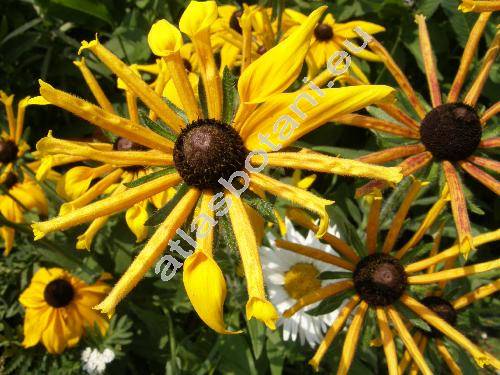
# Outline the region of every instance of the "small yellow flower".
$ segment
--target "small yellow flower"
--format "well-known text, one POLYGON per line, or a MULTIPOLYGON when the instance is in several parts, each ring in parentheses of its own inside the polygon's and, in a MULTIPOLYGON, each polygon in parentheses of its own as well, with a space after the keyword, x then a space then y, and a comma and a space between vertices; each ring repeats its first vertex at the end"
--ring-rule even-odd
POLYGON ((299 77, 314 28, 326 7, 320 7, 284 41, 247 66, 238 81, 240 103, 233 118, 223 118, 223 93, 221 79, 211 45, 211 25, 217 17, 215 2, 192 2, 181 17, 180 30, 189 35, 199 61, 199 73, 205 91, 207 116, 196 98, 182 62, 175 53, 163 57, 178 93, 185 116, 180 116, 162 99, 161 91, 152 88, 98 41, 83 42, 81 50, 89 49, 124 82, 128 90, 148 107, 150 119, 159 119, 174 132, 174 138, 161 135, 140 123, 127 119, 59 90, 41 81, 40 93, 48 101, 84 119, 97 126, 145 147, 146 151, 124 152, 96 150, 91 143, 61 147, 63 141, 45 138, 37 146, 45 155, 60 154, 85 157, 102 162, 146 168, 154 166, 171 167, 173 172, 93 203, 89 203, 71 212, 48 221, 32 224, 36 238, 119 212, 182 183, 181 197, 104 301, 95 308, 112 315, 117 304, 130 292, 173 241, 175 234, 197 207, 199 214, 190 225, 195 238, 194 253, 170 248, 186 258, 187 266, 183 277, 186 291, 202 320, 217 332, 228 333, 222 315, 226 286, 213 254, 213 225, 200 229, 228 214, 244 269, 248 290, 247 317, 259 319, 272 328, 278 315, 266 298, 258 250, 259 235, 253 211, 233 186, 237 180, 245 182, 252 191, 261 191, 296 203, 320 216, 321 235, 325 232, 328 221, 326 206, 333 203, 304 190, 280 182, 260 172, 264 151, 269 167, 282 167, 381 179, 397 182, 402 178, 399 169, 374 166, 315 153, 277 152, 336 116, 358 110, 370 104, 392 99, 393 90, 386 86, 368 86, 325 90, 319 96, 312 90, 289 93, 284 92, 299 77), (315 105, 309 101, 301 102, 298 118, 280 119, 297 100, 298 95, 309 94, 315 105), (209 296, 206 287, 207 277, 211 277, 209 296))
POLYGON ((33 277, 29 286, 18 299, 25 309, 24 332, 24 340, 22 344, 26 348, 33 347, 41 341, 49 353, 56 354, 62 353, 66 348, 75 346, 85 332, 85 327, 92 329, 96 324, 103 335, 107 331, 108 323, 104 317, 91 309, 111 288, 102 281, 98 281, 90 286, 61 268, 40 268, 33 277))

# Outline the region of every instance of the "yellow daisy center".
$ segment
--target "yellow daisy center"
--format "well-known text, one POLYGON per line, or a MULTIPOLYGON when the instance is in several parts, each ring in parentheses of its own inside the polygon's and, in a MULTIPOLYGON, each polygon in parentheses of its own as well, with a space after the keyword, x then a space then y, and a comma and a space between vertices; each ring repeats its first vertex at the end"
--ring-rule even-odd
POLYGON ((217 190, 221 188, 220 179, 228 180, 233 173, 244 169, 245 160, 248 154, 238 133, 228 125, 212 119, 196 120, 183 129, 176 142, 173 154, 176 168, 178 172, 187 184, 202 189, 213 189, 217 190))
POLYGON ((16 143, 10 140, 0 140, 0 162, 6 164, 12 162, 17 158, 18 150, 16 143))
POLYGON ((465 159, 474 153, 479 145, 482 134, 482 129, 480 120, 474 108, 466 104, 460 103, 448 103, 437 107, 431 110, 421 122, 420 133, 422 142, 428 151, 430 151, 435 158, 440 160, 457 161, 465 159))
POLYGON ((353 274, 353 279, 356 291, 364 301, 373 306, 387 306, 399 299, 406 289, 407 285, 407 276, 403 267, 397 259, 391 256, 384 254, 374 254, 365 257, 359 261, 353 274))
POLYGON ((44 290, 44 300, 51 306, 55 308, 59 308, 64 307, 70 304, 74 297, 74 289, 70 282, 65 279, 60 278, 54 280, 47 284, 44 290))
POLYGON ((318 279, 319 271, 314 265, 306 263, 297 263, 290 268, 285 274, 285 278, 284 287, 289 296, 294 299, 297 300, 309 293, 321 287, 321 281, 318 279))

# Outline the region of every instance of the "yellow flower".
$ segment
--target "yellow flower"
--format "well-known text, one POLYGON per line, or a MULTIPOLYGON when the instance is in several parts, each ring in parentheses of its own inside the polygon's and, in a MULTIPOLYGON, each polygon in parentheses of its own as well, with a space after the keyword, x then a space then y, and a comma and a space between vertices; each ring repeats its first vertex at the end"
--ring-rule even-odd
MULTIPOLYGON (((405 371, 399 367, 394 338, 394 334, 398 335, 416 366, 424 374, 433 374, 423 356, 420 338, 425 336, 417 330, 413 338, 408 328, 412 326, 397 309, 400 302, 411 310, 432 327, 431 334, 439 332, 459 345, 469 352, 482 368, 486 363, 500 369, 500 362, 491 355, 479 348, 453 327, 453 323, 434 311, 433 300, 425 299, 419 302, 412 297, 411 286, 426 284, 440 284, 452 280, 500 268, 500 259, 463 267, 452 268, 459 253, 458 246, 454 246, 439 253, 440 233, 435 237, 434 245, 429 255, 420 261, 415 261, 407 252, 417 246, 424 235, 435 221, 444 205, 441 201, 447 198, 443 196, 427 215, 411 239, 399 249, 393 252, 398 236, 411 204, 419 193, 422 183, 418 181, 414 181, 407 195, 388 226, 389 230, 382 242, 378 237, 381 202, 380 194, 376 194, 371 197, 371 205, 366 226, 365 248, 356 250, 350 244, 327 232, 323 239, 342 256, 334 256, 321 250, 282 240, 276 240, 276 246, 334 266, 333 270, 341 268, 348 272, 352 272, 352 276, 343 280, 309 292, 303 296, 282 315, 288 318, 306 306, 340 295, 351 295, 326 334, 324 339, 309 363, 317 370, 322 359, 335 338, 352 315, 352 319, 346 335, 337 374, 347 374, 353 360, 367 311, 373 309, 380 332, 380 336, 387 362, 388 374, 401 374, 405 371), (445 260, 448 267, 436 272, 434 266, 445 260), (428 272, 420 274, 423 269, 428 272)), ((292 220, 308 229, 317 232, 319 228, 312 219, 299 210, 290 208, 288 215, 292 220)), ((473 238, 473 242, 477 246, 500 239, 500 229, 473 238)), ((455 301, 456 306, 462 306, 478 296, 473 293, 455 301)), ((498 288, 498 283, 480 289, 479 294, 492 293, 498 288)))
POLYGON ((92 329, 96 324, 103 335, 107 331, 108 324, 105 318, 91 308, 109 291, 110 287, 100 280, 90 286, 61 268, 40 268, 33 277, 29 286, 18 299, 25 309, 24 332, 24 340, 22 344, 25 348, 33 347, 41 341, 49 353, 56 354, 62 353, 66 348, 75 346, 85 332, 85 327, 92 329))
MULTIPOLYGON (((307 60, 308 66, 308 75, 312 77, 325 67, 330 58, 337 52, 345 50, 357 57, 370 61, 381 61, 381 58, 375 54, 362 48, 353 42, 353 39, 359 38, 363 38, 362 34, 354 30, 358 27, 364 32, 370 35, 385 31, 385 27, 369 22, 356 20, 343 23, 336 22, 332 14, 327 14, 322 22, 317 25, 314 31, 314 36, 312 41, 307 60)), ((290 23, 301 24, 305 21, 306 16, 297 11, 288 8, 285 12, 285 17, 288 18, 290 23)), ((355 62, 351 61, 350 67, 355 75, 367 84, 368 80, 360 68, 355 62)), ((288 30, 294 30, 293 26, 288 30)))
POLYGON ((500 10, 500 1, 496 0, 462 0, 460 5, 459 5, 458 9, 465 13, 470 12, 492 12, 500 10))
MULTIPOLYGON (((122 80, 128 89, 150 109, 150 119, 160 119, 153 128, 131 121, 41 82, 40 93, 46 100, 106 130, 152 150, 129 152, 103 151, 92 148, 92 144, 83 144, 79 147, 58 147, 59 141, 43 139, 39 144, 45 154, 58 153, 80 156, 117 165, 139 166, 143 168, 154 166, 168 167, 165 174, 121 193, 81 207, 65 215, 33 225, 36 240, 56 230, 62 230, 124 210, 150 197, 179 185, 177 197, 153 235, 105 300, 95 308, 112 315, 116 306, 136 285, 168 247, 187 259, 183 279, 188 296, 203 321, 217 332, 228 333, 222 314, 227 284, 213 256, 213 227, 221 220, 229 220, 235 235, 246 278, 248 291, 247 318, 256 317, 273 329, 278 315, 266 298, 258 250, 258 233, 253 211, 242 194, 244 190, 260 191, 294 202, 318 215, 321 220, 322 236, 328 223, 326 206, 332 203, 302 189, 284 184, 262 173, 264 163, 274 167, 282 167, 381 179, 397 183, 402 178, 399 169, 374 166, 315 153, 275 152, 339 115, 358 110, 370 104, 391 99, 393 90, 385 85, 323 90, 320 94, 312 90, 295 93, 282 93, 298 78, 315 25, 326 7, 318 8, 293 34, 246 68, 238 82, 240 101, 234 117, 224 112, 221 79, 212 51, 209 25, 214 19, 213 2, 199 3, 193 2, 181 17, 181 31, 189 35, 199 61, 199 70, 206 100, 206 109, 196 101, 185 70, 175 53, 164 57, 177 89, 185 116, 180 116, 150 87, 126 65, 96 40, 82 43, 82 50, 89 49, 122 80), (176 233, 183 233, 179 229, 195 209, 198 214, 189 227, 195 240, 189 239, 194 252, 182 249, 173 239, 176 233), (294 104, 299 107, 297 117, 283 117, 294 104), (297 96, 310 95, 305 101, 297 102, 297 96), (210 294, 206 291, 210 282, 210 294)), ((183 264, 171 257, 168 266, 177 269, 183 264)), ((158 274, 162 265, 157 263, 155 270, 158 274)), ((162 277, 171 278, 163 268, 162 277)))
MULTIPOLYGON (((419 14, 416 18, 419 34, 420 46, 425 68, 432 106, 430 110, 426 109, 412 87, 408 79, 394 61, 386 49, 375 38, 369 43, 369 47, 382 58, 384 63, 399 85, 403 94, 415 110, 415 114, 393 104, 383 104, 378 106, 393 120, 386 120, 364 115, 352 114, 337 118, 339 123, 367 128, 397 136, 403 139, 400 145, 360 157, 358 160, 375 164, 383 164, 404 158, 400 165, 405 176, 417 173, 433 161, 439 163, 449 186, 452 210, 458 234, 461 250, 466 257, 473 246, 471 230, 464 191, 457 169, 460 168, 496 194, 500 194, 500 182, 482 168, 496 172, 500 171, 500 165, 497 161, 478 155, 479 151, 488 152, 500 145, 500 139, 494 136, 483 134, 489 120, 498 113, 500 106, 498 102, 479 114, 477 107, 477 101, 500 48, 500 33, 497 34, 484 58, 476 79, 472 83, 467 93, 460 99, 460 94, 483 32, 491 13, 481 13, 473 27, 463 54, 456 76, 444 103, 437 75, 436 65, 424 17, 419 14)), ((384 187, 384 183, 372 182, 357 190, 359 196, 375 188, 380 189, 384 187)))
MULTIPOLYGON (((22 137, 23 133, 26 106, 34 104, 45 104, 44 98, 33 98, 27 97, 18 102, 17 114, 14 114, 13 104, 14 96, 8 96, 0 90, 0 101, 4 104, 6 112, 8 125, 8 132, 2 132, 0 139, 0 165, 2 169, 0 176, 1 191, 0 198, 0 212, 9 222, 20 223, 24 222, 24 211, 36 210, 38 214, 46 215, 48 207, 44 193, 40 186, 25 173, 22 181, 19 176, 18 171, 23 168, 35 173, 40 163, 36 162, 29 163, 23 157, 30 148, 22 137)), ((8 256, 14 244, 15 229, 3 225, 0 229, 0 235, 3 239, 5 248, 4 255, 8 256)))

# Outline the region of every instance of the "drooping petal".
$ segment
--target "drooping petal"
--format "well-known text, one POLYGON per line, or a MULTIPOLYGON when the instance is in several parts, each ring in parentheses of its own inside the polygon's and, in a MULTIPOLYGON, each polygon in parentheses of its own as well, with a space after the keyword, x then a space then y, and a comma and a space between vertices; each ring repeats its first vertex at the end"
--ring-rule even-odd
POLYGON ((154 180, 116 195, 101 200, 90 204, 67 214, 44 222, 40 222, 32 224, 35 240, 42 238, 48 233, 58 230, 63 230, 92 220, 99 217, 115 213, 125 209, 158 193, 172 186, 176 185, 181 181, 181 177, 175 173, 154 180))
POLYGON ((148 43, 151 50, 155 55, 164 57, 176 52, 179 52, 183 44, 182 36, 179 30, 173 25, 165 19, 161 19, 153 24, 148 34, 148 43))
MULTIPOLYGON (((191 188, 182 198, 163 222, 156 230, 151 238, 113 288, 107 297, 98 305, 93 308, 99 310, 109 316, 113 314, 116 306, 138 283, 146 273, 157 260, 166 247, 168 243, 174 236, 176 231, 185 221, 191 213, 193 208, 198 200, 200 193, 197 189, 191 188)), ((146 185, 145 184, 139 187, 140 188, 146 185)))
POLYGON ((59 195, 67 199, 73 200, 79 197, 88 190, 93 179, 100 177, 113 170, 112 166, 105 165, 95 168, 83 166, 74 167, 64 174, 57 183, 56 190, 59 195))
POLYGON ((127 225, 136 237, 136 242, 140 242, 146 238, 148 234, 148 228, 144 225, 148 218, 148 214, 146 208, 146 202, 142 202, 134 205, 128 209, 127 209, 125 217, 127 225))

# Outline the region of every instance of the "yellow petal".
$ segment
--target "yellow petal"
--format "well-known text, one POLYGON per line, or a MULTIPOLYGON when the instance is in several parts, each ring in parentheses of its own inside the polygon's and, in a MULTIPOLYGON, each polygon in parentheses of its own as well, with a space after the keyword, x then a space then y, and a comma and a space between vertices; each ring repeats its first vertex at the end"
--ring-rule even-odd
POLYGON ((144 203, 136 204, 128 209, 125 216, 127 224, 136 237, 136 242, 140 242, 146 238, 148 233, 148 228, 144 225, 148 218, 148 214, 144 203))
POLYGON ((185 10, 179 22, 179 26, 180 30, 191 38, 197 34, 210 28, 211 25, 216 21, 218 16, 217 3, 214 1, 191 1, 185 10))
MULTIPOLYGON (((113 288, 107 297, 98 305, 93 308, 109 315, 113 314, 117 304, 136 286, 146 273, 158 259, 166 247, 168 243, 174 236, 176 231, 185 221, 191 213, 193 208, 198 200, 200 193, 197 189, 191 188, 178 203, 168 216, 158 228, 146 245, 132 263, 124 274, 113 288)), ((142 188, 145 184, 139 187, 142 188)))
POLYGON ((222 272, 216 262, 202 251, 197 251, 186 259, 184 263, 183 280, 184 286, 191 303, 199 316, 208 326, 217 332, 223 334, 232 334, 239 333, 242 331, 234 332, 227 330, 223 318, 223 307, 226 296, 226 283, 222 272))
POLYGON ((248 321, 253 317, 265 323, 268 328, 275 330, 276 328, 276 321, 278 320, 279 316, 275 307, 269 301, 255 297, 251 297, 246 305, 246 317, 248 321))
POLYGON ((173 53, 179 51, 183 44, 181 33, 176 27, 164 19, 162 19, 153 24, 148 35, 148 44, 153 53, 158 56, 168 56, 173 53))
MULTIPOLYGON (((313 90, 309 90, 292 93, 283 93, 270 98, 249 116, 241 128, 240 133, 245 142, 245 146, 250 150, 259 150, 269 151, 273 148, 268 145, 273 144, 278 148, 285 148, 303 136, 341 115, 348 114, 364 108, 369 105, 392 100, 395 90, 388 86, 378 85, 360 85, 341 88, 323 89, 320 94, 313 90), (263 143, 263 138, 267 138, 267 142, 263 143)), ((273 151, 278 151, 274 147, 273 151)))
POLYGON ((77 237, 76 249, 81 250, 86 250, 90 251, 93 240, 99 231, 101 229, 105 226, 108 221, 110 216, 103 216, 93 220, 85 232, 77 237))
POLYGON ((111 167, 105 166, 96 168, 81 166, 71 169, 63 175, 63 177, 58 181, 56 189, 57 193, 68 200, 73 200, 77 198, 87 191, 91 184, 92 180, 110 171, 111 167))
POLYGON ((283 92, 287 88, 295 81, 300 73, 305 57, 309 48, 310 38, 319 19, 328 6, 322 6, 312 12, 306 21, 291 35, 251 64, 247 68, 240 77, 238 83, 238 90, 240 97, 242 103, 255 104, 263 102, 272 95, 283 92))
MULTIPOLYGON (((86 66, 84 57, 80 60, 74 61, 74 65, 78 67, 81 73, 89 88, 94 96, 100 107, 109 112, 114 114, 114 109, 110 101, 107 97, 102 88, 93 74, 90 69, 86 66)), ((43 97, 40 97, 44 100, 48 103, 43 97)))

